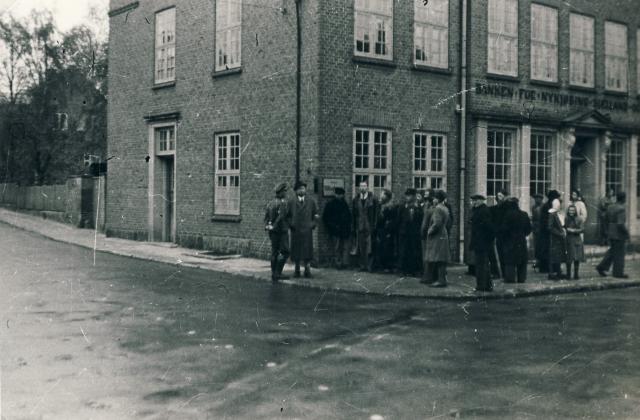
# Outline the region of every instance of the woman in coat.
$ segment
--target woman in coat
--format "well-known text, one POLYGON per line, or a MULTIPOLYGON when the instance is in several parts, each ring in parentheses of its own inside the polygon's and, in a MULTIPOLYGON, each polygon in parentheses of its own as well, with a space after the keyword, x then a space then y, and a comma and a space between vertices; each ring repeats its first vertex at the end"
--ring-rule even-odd
POLYGON ((549 222, 550 210, 554 201, 560 198, 560 193, 556 190, 551 190, 547 192, 547 201, 541 206, 540 213, 540 221, 539 219, 540 226, 538 235, 540 243, 539 254, 540 252, 540 262, 539 271, 542 273, 546 273, 550 272, 550 262, 549 260, 551 239, 549 229, 549 222))
POLYGON ((576 206, 570 205, 568 209, 564 226, 567 233, 566 239, 567 251, 567 277, 571 278, 571 266, 574 265, 574 279, 579 279, 579 268, 580 262, 585 262, 584 247, 582 236, 584 229, 584 225, 578 214, 576 206))
POLYGON ((502 226, 503 248, 503 257, 505 268, 504 283, 515 283, 517 278, 517 283, 522 283, 526 282, 528 257, 527 236, 531 233, 532 229, 529 217, 527 213, 520 210, 518 199, 514 197, 506 199, 505 205, 502 226))
POLYGON ((436 280, 430 287, 447 287, 446 272, 447 263, 450 259, 450 255, 449 240, 447 226, 449 222, 450 215, 448 210, 444 203, 447 194, 443 191, 439 190, 434 193, 434 206, 430 218, 429 228, 428 226, 425 254, 424 260, 428 263, 431 274, 436 280))
POLYGON ((562 271, 561 264, 566 261, 566 232, 563 225, 564 225, 560 212, 560 202, 558 198, 552 201, 552 205, 548 212, 548 227, 550 239, 549 253, 550 269, 548 278, 551 280, 556 280, 564 278, 562 271))

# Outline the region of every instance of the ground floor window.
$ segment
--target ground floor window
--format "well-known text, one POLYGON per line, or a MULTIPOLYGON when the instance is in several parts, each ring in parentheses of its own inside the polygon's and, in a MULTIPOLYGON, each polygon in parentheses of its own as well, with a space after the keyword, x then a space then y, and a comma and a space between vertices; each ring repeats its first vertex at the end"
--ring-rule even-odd
POLYGON ((240 137, 239 133, 227 133, 215 135, 215 157, 214 206, 214 214, 225 215, 240 215, 240 137))
POLYGON ((432 189, 446 189, 446 136, 439 134, 431 134, 420 132, 414 133, 413 152, 413 182, 414 188, 421 190, 432 189))
POLYGON ((512 161, 511 156, 514 136, 512 131, 503 129, 488 129, 488 136, 487 159, 487 196, 495 196, 497 192, 503 189, 509 191, 511 186, 511 171, 512 161))
POLYGON ((367 182, 371 190, 378 196, 384 188, 391 188, 391 133, 386 130, 367 128, 355 128, 354 133, 353 166, 354 186, 354 195, 357 190, 357 186, 362 182, 367 182))
POLYGON ((622 139, 613 139, 606 155, 606 164, 605 179, 606 191, 613 189, 616 193, 623 190, 624 147, 624 143, 622 139))
POLYGON ((552 155, 551 150, 552 135, 548 133, 532 133, 531 137, 530 154, 530 195, 538 194, 545 195, 551 188, 552 155))

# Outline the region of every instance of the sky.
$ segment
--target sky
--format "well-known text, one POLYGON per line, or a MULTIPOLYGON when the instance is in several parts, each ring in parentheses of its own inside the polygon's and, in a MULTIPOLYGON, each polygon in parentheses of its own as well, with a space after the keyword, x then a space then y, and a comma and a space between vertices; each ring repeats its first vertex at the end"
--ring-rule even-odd
POLYGON ((58 29, 65 32, 74 26, 84 23, 99 31, 103 37, 107 37, 108 25, 108 20, 107 13, 109 0, 0 0, 0 17, 10 14, 19 19, 27 17, 30 13, 32 9, 41 10, 48 10, 52 13, 58 29), (92 22, 88 20, 89 12, 91 7, 96 7, 100 12, 100 16, 104 18, 98 22, 92 22))

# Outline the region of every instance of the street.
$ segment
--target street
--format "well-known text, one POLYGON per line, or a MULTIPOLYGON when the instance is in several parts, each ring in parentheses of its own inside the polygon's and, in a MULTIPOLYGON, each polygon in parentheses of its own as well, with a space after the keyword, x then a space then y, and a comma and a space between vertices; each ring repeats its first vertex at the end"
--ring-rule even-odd
POLYGON ((283 286, 204 271, 98 253, 90 250, 56 242, 0 223, 1 335, 0 361, 1 411, 3 419, 107 419, 342 418, 346 419, 451 418, 626 418, 640 418, 640 318, 637 310, 640 299, 639 288, 497 301, 459 303, 430 300, 376 297, 283 286))

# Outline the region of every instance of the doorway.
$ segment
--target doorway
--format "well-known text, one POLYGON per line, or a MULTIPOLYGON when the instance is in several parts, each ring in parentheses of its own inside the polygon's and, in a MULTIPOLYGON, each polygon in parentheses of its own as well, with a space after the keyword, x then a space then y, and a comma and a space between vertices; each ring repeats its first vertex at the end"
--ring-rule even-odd
POLYGON ((164 242, 174 242, 174 195, 175 187, 174 164, 174 156, 164 156, 159 159, 161 164, 162 172, 162 203, 160 216, 162 220, 162 231, 161 240, 164 242))

